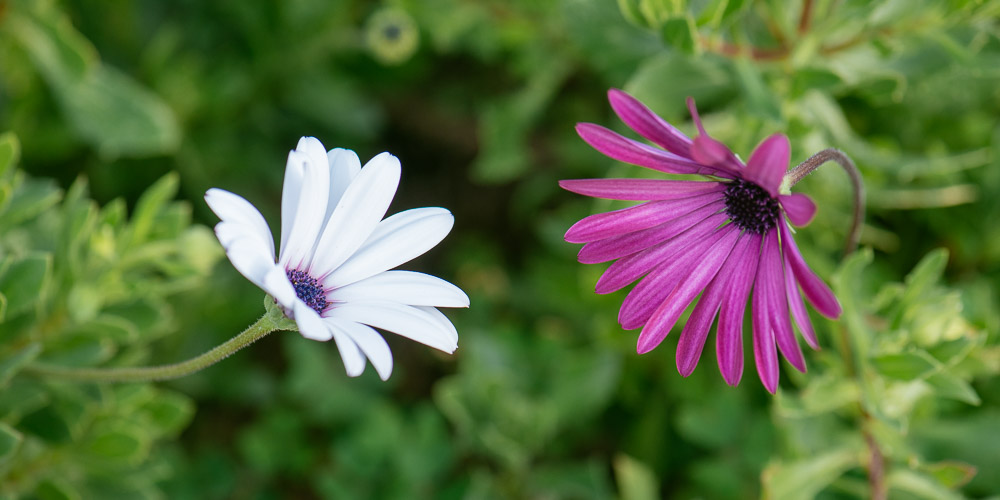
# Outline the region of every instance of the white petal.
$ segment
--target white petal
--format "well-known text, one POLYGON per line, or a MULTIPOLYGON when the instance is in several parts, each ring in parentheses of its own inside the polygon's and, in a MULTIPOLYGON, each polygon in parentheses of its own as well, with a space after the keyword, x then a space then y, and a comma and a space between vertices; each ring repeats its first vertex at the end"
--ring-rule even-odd
POLYGON ((280 244, 281 254, 285 253, 297 210, 301 193, 305 163, 300 154, 293 150, 289 154, 287 161, 282 190, 281 209, 281 233, 280 244))
POLYGON ((452 353, 457 347, 457 343, 450 332, 442 327, 435 319, 423 311, 411 306, 390 302, 358 302, 338 305, 326 313, 327 317, 340 318, 387 330, 445 352, 452 353))
POLYGON ((381 222, 373 234, 357 252, 324 279, 324 284, 330 287, 341 287, 369 277, 400 265, 424 253, 439 243, 452 229, 455 220, 450 212, 442 208, 432 207, 413 209, 398 213, 381 222))
POLYGON ((369 301, 391 301, 411 305, 445 307, 469 307, 469 298, 461 289, 445 280, 419 272, 397 270, 383 272, 335 290, 327 296, 331 301, 338 302, 369 301))
POLYGON ((344 363, 347 374, 351 377, 356 377, 361 375, 365 368, 365 356, 359 347, 352 338, 337 325, 327 319, 323 322, 328 329, 336 343, 339 352, 344 363))
MULTIPOLYGON (((279 261, 285 268, 308 268, 316 242, 323 224, 328 205, 330 182, 330 169, 324 152, 321 159, 322 163, 318 163, 314 158, 315 155, 297 151, 300 161, 304 161, 304 175, 302 181, 302 186, 290 234, 288 235, 287 247, 282 248, 279 261)), ((306 141, 307 146, 313 142, 306 141)), ((321 145, 313 145, 322 149, 321 145)))
POLYGON ((329 151, 327 155, 331 171, 330 182, 330 192, 329 203, 326 216, 327 221, 339 202, 343 194, 348 186, 360 172, 361 168, 360 160, 354 151, 340 148, 336 148, 329 151))
POLYGON ((375 227, 384 215, 395 193, 400 177, 400 165, 397 158, 387 153, 382 153, 369 161, 347 188, 332 214, 318 242, 312 264, 312 270, 320 276, 337 267, 351 256, 371 234, 375 227))
POLYGON ((329 165, 327 157, 327 151, 321 142, 314 137, 301 137, 296 146, 296 151, 304 154, 309 157, 310 162, 328 169, 329 165))
MULTIPOLYGON (((206 192, 205 197, 206 202, 217 216, 225 223, 235 224, 245 228, 261 241, 270 252, 273 257, 274 249, 273 237, 269 227, 261 213, 250 203, 242 197, 233 193, 217 188, 211 188, 206 192)), ((229 245, 220 239, 224 247, 229 245)))
POLYGON ((277 268, 273 258, 264 247, 259 244, 256 238, 244 237, 233 240, 226 250, 227 256, 235 268, 244 276, 260 288, 265 289, 265 278, 272 270, 277 268))
POLYGON ((450 333, 455 344, 457 345, 458 339, 458 334, 457 330, 449 318, 436 308, 425 306, 417 306, 416 309, 424 312, 436 321, 440 327, 450 333))
POLYGON ((269 237, 265 237, 257 230, 247 225, 236 222, 220 222, 215 226, 214 231, 223 248, 229 248, 237 239, 246 238, 255 241, 258 246, 264 251, 268 251, 272 257, 273 262, 273 240, 269 237))
POLYGON ((330 340, 333 336, 333 334, 314 310, 300 300, 295 300, 293 307, 294 318, 301 334, 305 337, 313 340, 324 341, 330 340))
POLYGON ((338 318, 328 317, 324 321, 331 323, 351 337, 364 354, 371 362, 382 380, 387 380, 392 373, 393 365, 393 359, 389 346, 383 337, 372 328, 366 325, 338 318))
POLYGON ((287 276, 285 270, 279 266, 276 266, 265 276, 263 289, 269 294, 277 300, 280 305, 286 308, 293 309, 294 303, 298 300, 295 293, 294 288, 287 276))

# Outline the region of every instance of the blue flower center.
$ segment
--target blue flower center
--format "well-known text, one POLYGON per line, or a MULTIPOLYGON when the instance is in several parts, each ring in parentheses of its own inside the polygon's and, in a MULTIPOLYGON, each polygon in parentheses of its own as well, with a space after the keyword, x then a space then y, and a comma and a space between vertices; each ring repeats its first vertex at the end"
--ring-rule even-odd
POLYGON ((729 183, 724 195, 727 214, 732 222, 740 229, 762 235, 775 226, 779 212, 779 202, 765 190, 753 182, 737 179, 729 183))
POLYGON ((298 270, 287 270, 286 273, 293 286, 297 297, 308 305, 312 309, 321 314, 328 304, 324 289, 317 280, 305 272, 298 270))

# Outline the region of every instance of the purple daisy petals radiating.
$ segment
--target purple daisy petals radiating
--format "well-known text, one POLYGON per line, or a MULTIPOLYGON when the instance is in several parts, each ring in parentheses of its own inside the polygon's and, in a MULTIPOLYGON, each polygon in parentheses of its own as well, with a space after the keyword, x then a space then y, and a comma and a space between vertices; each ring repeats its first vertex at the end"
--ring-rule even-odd
POLYGON ((619 322, 624 329, 629 330, 643 326, 685 275, 684 271, 691 269, 696 265, 706 251, 718 242, 729 231, 714 231, 694 241, 671 257, 670 259, 654 269, 631 290, 624 300, 619 312, 619 322))
POLYGON ((692 208, 702 206, 719 196, 715 193, 707 193, 686 198, 671 200, 652 201, 616 211, 589 216, 574 224, 567 232, 564 237, 566 241, 574 243, 585 243, 656 226, 660 224, 689 212, 692 208))
POLYGON ((783 256, 785 285, 785 291, 791 313, 803 336, 807 343, 814 349, 820 349, 819 345, 804 303, 795 277, 788 259, 788 252, 786 251, 783 256))
POLYGON ((689 213, 656 226, 642 230, 585 243, 578 254, 578 261, 587 264, 605 262, 634 254, 675 237, 723 209, 723 203, 718 200, 713 200, 701 207, 694 209, 689 213))
POLYGON ((696 265, 687 275, 682 277, 676 287, 651 316, 639 336, 637 350, 641 354, 647 352, 658 346, 670 331, 682 313, 693 300, 716 275, 730 253, 740 233, 733 230, 723 230, 724 236, 702 254, 696 265))
POLYGON ((662 263, 668 262, 687 248, 703 239, 712 233, 725 219, 724 214, 716 214, 689 228, 684 232, 676 237, 653 246, 639 252, 620 259, 609 267, 596 284, 595 291, 600 294, 610 293, 623 288, 662 263))
POLYGON ((764 388, 773 393, 777 390, 779 369, 778 351, 798 370, 805 371, 805 359, 792 325, 792 317, 809 346, 819 346, 803 300, 803 294, 822 315, 837 317, 841 307, 827 286, 807 267, 792 239, 789 224, 807 225, 816 214, 816 204, 803 194, 779 194, 790 156, 789 139, 778 133, 767 138, 753 151, 746 165, 724 144, 708 135, 691 98, 687 102, 698 135, 692 140, 623 91, 613 89, 607 94, 614 110, 628 126, 663 149, 630 139, 596 124, 578 124, 577 131, 586 142, 613 159, 672 174, 708 175, 708 182, 642 179, 595 179, 560 181, 562 188, 592 197, 645 202, 628 208, 586 217, 569 228, 565 240, 584 244, 577 257, 582 264, 614 261, 596 282, 595 292, 604 294, 635 284, 622 302, 617 319, 624 329, 642 328, 636 343, 639 354, 652 350, 663 341, 692 302, 701 294, 677 341, 676 365, 680 375, 689 376, 697 365, 716 316, 716 354, 722 376, 729 385, 738 385, 743 373, 743 329, 746 306, 750 305, 755 364, 764 388))
POLYGON ((708 165, 674 154, 622 136, 602 126, 586 123, 581 123, 576 126, 577 133, 590 145, 610 158, 666 173, 679 174, 691 174, 714 175, 729 178, 735 178, 735 174, 720 166, 708 165))
POLYGON ((778 197, 781 205, 791 222, 798 226, 804 226, 810 223, 816 212, 817 208, 814 202, 806 195, 799 193, 795 193, 790 195, 781 195, 778 197))
POLYGON ((720 308, 717 330, 717 358, 720 371, 725 381, 732 386, 736 386, 740 381, 743 369, 743 348, 742 339, 745 308, 756 277, 762 239, 759 235, 751 234, 747 249, 741 258, 745 261, 734 271, 731 286, 727 287, 720 308))
POLYGON ((598 198, 632 201, 645 201, 675 199, 688 197, 722 190, 718 183, 710 182, 679 181, 655 179, 581 179, 579 180, 565 180, 559 181, 560 187, 575 193, 598 198))
POLYGON ((778 194, 778 190, 787 168, 790 156, 790 146, 787 137, 782 134, 773 134, 760 143, 750 155, 744 174, 744 179, 751 181, 768 191, 775 198, 778 194))
POLYGON ((716 275, 706 287, 703 294, 684 327, 678 342, 676 361, 678 372, 683 376, 688 376, 693 372, 697 365, 704 347, 711 325, 720 309, 721 303, 727 289, 731 287, 731 278, 739 266, 745 264, 745 255, 750 251, 759 251, 751 246, 756 242, 759 248, 759 243, 753 236, 742 234, 716 275))
POLYGON ((618 89, 609 89, 608 94, 609 102, 616 113, 628 126, 647 139, 680 156, 689 157, 692 140, 650 110, 635 98, 618 89))
POLYGON ((831 319, 836 319, 842 312, 839 302, 832 292, 820 278, 814 274, 805 262, 791 236, 789 228, 786 224, 780 223, 778 225, 784 247, 789 263, 802 290, 806 297, 818 312, 831 319))
MULTIPOLYGON (((770 295, 777 292, 773 286, 772 274, 776 271, 774 263, 780 258, 780 251, 778 245, 777 233, 772 231, 765 236, 758 263, 757 276, 753 293, 751 314, 752 320, 754 357, 759 377, 765 388, 773 394, 776 390, 778 378, 778 362, 774 335, 773 312, 770 295)), ((776 272, 781 272, 779 265, 776 272)))

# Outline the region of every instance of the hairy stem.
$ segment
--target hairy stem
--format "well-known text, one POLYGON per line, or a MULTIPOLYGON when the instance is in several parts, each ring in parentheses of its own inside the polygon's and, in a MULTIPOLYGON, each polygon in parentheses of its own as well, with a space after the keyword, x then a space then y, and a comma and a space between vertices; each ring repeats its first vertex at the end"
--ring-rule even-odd
POLYGON ((25 367, 23 371, 39 376, 69 379, 77 381, 100 382, 142 382, 177 378, 191 374, 214 364, 281 327, 270 314, 266 314, 240 334, 220 345, 194 358, 181 362, 167 365, 136 367, 78 368, 34 363, 25 367))
POLYGON ((864 188, 860 172, 851 159, 844 152, 830 147, 815 154, 788 172, 785 177, 789 187, 793 186, 826 162, 832 161, 838 163, 848 174, 854 193, 853 219, 844 250, 845 255, 852 253, 858 246, 864 218, 865 206, 865 197, 864 188))

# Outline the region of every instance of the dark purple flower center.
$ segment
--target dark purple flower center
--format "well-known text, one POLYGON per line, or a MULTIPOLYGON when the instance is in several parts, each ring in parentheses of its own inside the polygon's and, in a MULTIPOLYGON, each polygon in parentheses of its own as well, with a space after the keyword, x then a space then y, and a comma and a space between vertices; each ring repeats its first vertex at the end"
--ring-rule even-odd
POLYGON ((736 179, 730 183, 725 192, 726 213, 734 224, 741 229, 758 234, 763 234, 775 226, 778 217, 779 207, 778 201, 765 190, 754 183, 740 179, 736 179))
POLYGON ((318 313, 322 313, 328 304, 326 297, 325 291, 317 280, 305 272, 298 270, 287 270, 286 273, 293 286, 297 297, 318 313))

